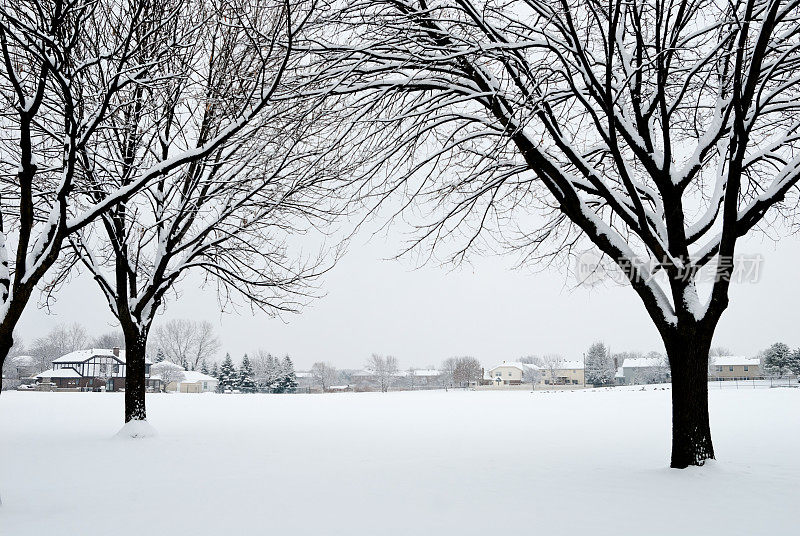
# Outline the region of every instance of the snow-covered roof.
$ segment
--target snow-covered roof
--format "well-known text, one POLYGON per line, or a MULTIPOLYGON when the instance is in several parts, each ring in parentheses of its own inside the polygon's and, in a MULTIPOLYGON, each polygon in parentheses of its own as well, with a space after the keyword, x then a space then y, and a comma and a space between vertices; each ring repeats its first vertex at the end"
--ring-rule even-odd
POLYGON ((661 367, 666 366, 666 361, 662 358, 651 358, 643 357, 641 358, 628 358, 624 359, 622 366, 624 368, 640 368, 661 367))
POLYGON ((32 356, 28 355, 19 355, 14 357, 10 358, 10 362, 15 366, 30 366, 35 364, 36 358, 32 356))
POLYGON ((40 378, 81 378, 81 375, 72 368, 63 368, 61 369, 53 369, 47 370, 38 374, 33 377, 40 378))
POLYGON ((312 373, 310 372, 296 372, 295 374, 296 378, 308 378, 312 377, 312 373))
POLYGON ((441 371, 434 369, 414 369, 413 372, 414 376, 425 377, 437 377, 443 374, 441 371))
POLYGON ((714 356, 710 358, 713 365, 726 366, 742 365, 747 366, 760 365, 760 361, 758 358, 754 358, 742 356, 714 356))
POLYGON ((557 368, 558 370, 571 369, 581 370, 584 369, 584 362, 581 360, 566 360, 561 362, 557 368))
POLYGON ((505 361, 487 370, 490 372, 498 368, 503 367, 507 367, 516 368, 519 370, 524 372, 526 368, 536 369, 541 368, 536 365, 531 363, 512 362, 505 361))
POLYGON ((198 383, 204 381, 219 381, 215 378, 198 371, 184 371, 184 379, 182 379, 180 383, 198 383))
MULTIPOLYGON (((119 355, 114 355, 114 349, 103 349, 94 348, 90 349, 79 350, 71 352, 53 360, 53 363, 83 363, 95 357, 111 357, 118 360, 122 363, 125 363, 125 350, 121 349, 117 350, 119 355)), ((152 364, 152 361, 146 358, 146 364, 152 364)))

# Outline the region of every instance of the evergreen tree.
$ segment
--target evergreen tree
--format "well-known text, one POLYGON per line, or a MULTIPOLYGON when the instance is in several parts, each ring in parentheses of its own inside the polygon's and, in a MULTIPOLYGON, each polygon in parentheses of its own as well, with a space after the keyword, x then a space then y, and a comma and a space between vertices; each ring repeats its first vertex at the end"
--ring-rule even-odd
POLYGON ((257 390, 257 386, 255 382, 252 365, 246 353, 242 361, 237 380, 238 389, 245 393, 255 393, 257 390))
POLYGON ((210 376, 215 377, 213 378, 219 379, 220 374, 218 365, 215 361, 210 372, 210 376))
POLYGON ((586 355, 585 364, 585 382, 594 385, 613 385, 616 372, 610 353, 602 342, 596 342, 590 348, 586 355))
POLYGON ((190 370, 189 364, 186 358, 184 357, 182 360, 181 365, 184 369, 185 370, 190 370))
POLYGON ((200 371, 204 374, 209 375, 210 371, 210 370, 205 359, 204 358, 201 362, 201 366, 200 371))
POLYGON ((155 363, 163 362, 165 360, 165 356, 161 348, 158 348, 157 351, 155 359, 155 363))
POLYGON ((790 354, 788 365, 789 370, 795 375, 800 383, 800 347, 790 354))
POLYGON ((297 387, 297 381, 293 363, 288 354, 280 364, 280 377, 278 387, 278 392, 282 393, 291 392, 297 387))
POLYGON ((269 388, 272 392, 276 392, 279 386, 281 375, 281 369, 280 362, 275 357, 268 353, 265 360, 265 366, 263 380, 264 387, 269 388))
POLYGON ((218 379, 219 379, 219 383, 218 387, 221 392, 223 392, 228 389, 233 389, 237 388, 238 378, 233 362, 229 353, 228 352, 220 368, 218 379))
POLYGON ((765 372, 771 375, 776 375, 782 378, 790 369, 792 354, 788 346, 783 343, 775 343, 765 351, 763 359, 765 372))

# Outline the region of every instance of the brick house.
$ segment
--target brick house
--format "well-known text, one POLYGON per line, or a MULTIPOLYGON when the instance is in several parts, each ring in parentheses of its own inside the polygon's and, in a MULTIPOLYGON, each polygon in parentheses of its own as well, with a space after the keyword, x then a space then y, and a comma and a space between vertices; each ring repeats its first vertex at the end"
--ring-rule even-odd
MULTIPOLYGON (((124 390, 126 373, 125 351, 117 347, 110 349, 90 349, 74 351, 58 358, 52 362, 52 368, 35 376, 38 382, 46 381, 54 384, 57 389, 66 390, 96 390, 117 391, 124 390)), ((145 365, 145 372, 148 390, 157 390, 160 379, 150 377, 150 368, 152 363, 148 358, 145 365)))

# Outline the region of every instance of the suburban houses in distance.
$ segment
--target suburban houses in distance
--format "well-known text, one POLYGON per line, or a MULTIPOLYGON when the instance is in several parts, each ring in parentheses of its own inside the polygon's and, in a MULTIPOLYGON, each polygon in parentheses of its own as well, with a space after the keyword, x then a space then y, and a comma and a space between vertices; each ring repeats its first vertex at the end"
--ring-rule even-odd
POLYGON ((512 362, 503 362, 485 371, 483 377, 482 385, 492 385, 496 386, 509 385, 519 385, 525 383, 531 383, 532 378, 538 385, 584 385, 584 365, 583 361, 572 360, 555 362, 551 367, 530 363, 512 362), (534 370, 539 372, 535 375, 525 372, 534 370))
MULTIPOLYGON (((481 368, 479 362, 472 358, 474 372, 469 382, 432 367, 391 371, 387 380, 373 370, 336 370, 336 380, 322 388, 312 372, 296 372, 297 386, 289 392, 341 392, 354 391, 439 389, 451 387, 485 389, 511 389, 525 385, 581 388, 587 386, 584 360, 566 360, 555 357, 539 359, 535 362, 504 361, 489 368, 481 368)), ((70 391, 120 391, 125 389, 126 364, 124 350, 117 347, 109 349, 94 348, 70 352, 53 360, 50 369, 36 373, 43 367, 35 357, 27 355, 16 356, 10 359, 12 370, 23 389, 70 391)), ((220 382, 218 378, 198 370, 186 370, 180 365, 166 361, 156 364, 146 359, 147 388, 149 392, 202 393, 217 392, 220 382), (169 375, 162 367, 169 365, 169 375)), ((619 357, 613 357, 612 382, 604 385, 628 385, 666 383, 671 381, 670 369, 664 357, 619 357)), ((738 356, 712 356, 709 361, 709 381, 750 380, 765 378, 759 358, 738 356)), ((256 384, 260 386, 260 378, 254 377, 256 384)))

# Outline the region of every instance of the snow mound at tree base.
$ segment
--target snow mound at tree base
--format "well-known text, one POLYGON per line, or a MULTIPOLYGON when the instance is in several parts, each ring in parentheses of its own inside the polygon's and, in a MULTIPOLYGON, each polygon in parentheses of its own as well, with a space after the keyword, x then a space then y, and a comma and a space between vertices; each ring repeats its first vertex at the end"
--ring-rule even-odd
POLYGON ((158 433, 154 427, 145 420, 133 420, 126 423, 115 436, 116 439, 140 439, 156 437, 158 433))

